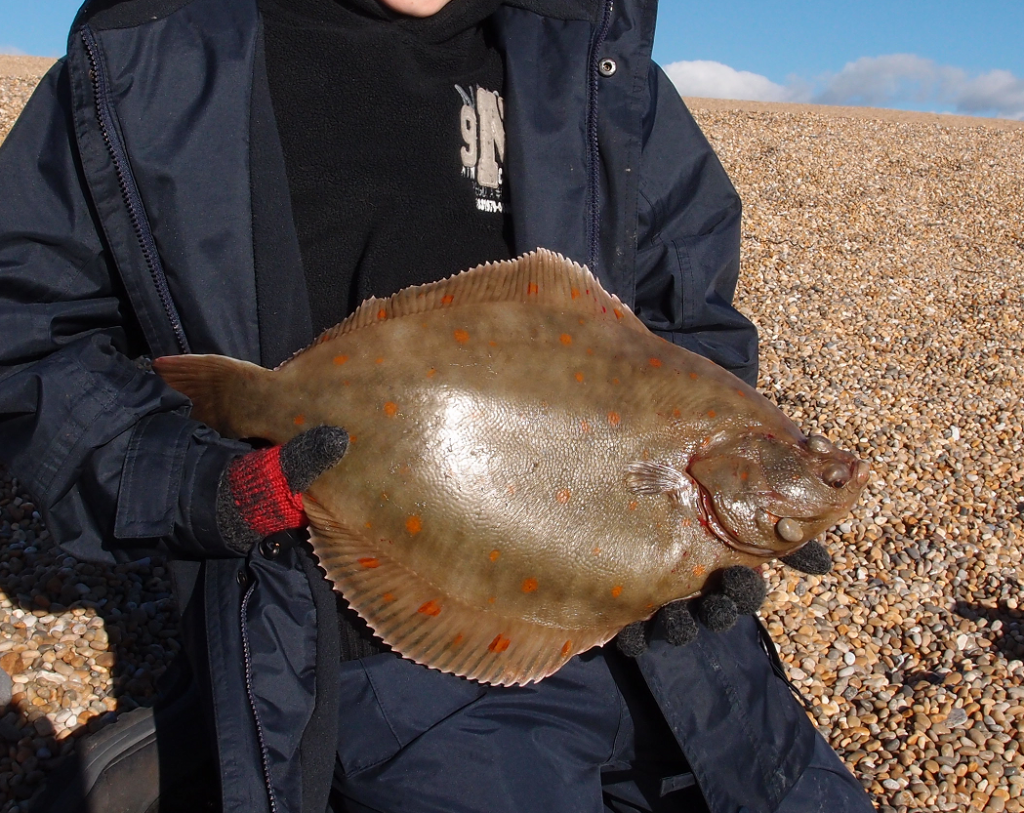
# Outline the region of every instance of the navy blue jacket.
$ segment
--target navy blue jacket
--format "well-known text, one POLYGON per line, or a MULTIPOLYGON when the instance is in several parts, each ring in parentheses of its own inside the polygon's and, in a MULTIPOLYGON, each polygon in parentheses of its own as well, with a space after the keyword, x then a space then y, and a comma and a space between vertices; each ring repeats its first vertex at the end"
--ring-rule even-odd
MULTIPOLYGON (((187 651, 210 700, 226 810, 279 810, 324 811, 334 759, 338 703, 336 607, 330 589, 292 537, 233 559, 215 532, 212 495, 226 460, 243 448, 189 418, 189 403, 147 370, 144 358, 183 352, 219 353, 273 366, 312 338, 283 164, 267 88, 256 0, 94 0, 78 14, 65 57, 48 73, 0 150, 0 454, 40 505, 53 535, 67 551, 83 559, 110 563, 160 550, 171 556, 187 651)), ((667 76, 650 61, 656 2, 641 0, 530 0, 530 9, 509 1, 493 18, 506 63, 507 178, 517 254, 542 245, 585 263, 657 333, 755 381, 756 331, 730 304, 738 272, 740 201, 667 76), (607 57, 618 67, 609 77, 597 69, 607 57)), ((761 652, 728 670, 728 638, 703 634, 698 644, 679 650, 656 646, 640 665, 717 813, 775 809, 806 773, 820 742, 785 690, 780 695, 761 652), (670 700, 685 689, 686 707, 670 700)))

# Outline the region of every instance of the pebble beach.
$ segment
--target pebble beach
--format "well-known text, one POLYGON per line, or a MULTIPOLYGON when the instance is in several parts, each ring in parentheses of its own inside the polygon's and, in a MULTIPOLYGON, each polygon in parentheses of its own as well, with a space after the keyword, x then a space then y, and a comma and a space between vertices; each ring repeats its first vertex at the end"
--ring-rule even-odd
MULTIPOLYGON (((762 613, 792 681, 805 698, 811 719, 870 793, 879 811, 1024 811, 1024 492, 1024 123, 871 110, 687 99, 745 202, 739 306, 761 329, 761 389, 808 433, 820 433, 872 463, 873 476, 854 513, 822 538, 836 563, 832 574, 812 578, 774 563, 766 569, 770 595, 762 613)), ((78 562, 56 548, 36 507, 11 473, 0 470, 0 813, 25 813, 29 799, 77 742, 154 697, 155 681, 179 649, 177 621, 163 564, 155 559, 108 567, 78 562)), ((0 56, 0 141, 4 138, 49 61, 0 56)))

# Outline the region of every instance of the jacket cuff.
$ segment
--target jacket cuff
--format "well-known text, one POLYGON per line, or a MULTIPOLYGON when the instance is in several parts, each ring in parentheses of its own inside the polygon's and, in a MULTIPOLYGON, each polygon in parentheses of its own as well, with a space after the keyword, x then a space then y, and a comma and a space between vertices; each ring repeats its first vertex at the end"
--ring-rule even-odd
POLYGON ((246 444, 225 439, 209 428, 178 413, 160 413, 143 419, 135 427, 122 471, 114 533, 119 542, 161 539, 175 555, 202 558, 240 555, 225 544, 216 524, 216 500, 219 480, 228 463, 237 456, 250 450, 246 444))
POLYGON ((183 553, 205 558, 214 557, 235 557, 246 556, 245 552, 229 545, 222 533, 218 522, 219 494, 221 490, 221 481, 229 463, 247 449, 228 448, 218 445, 196 447, 197 457, 194 465, 187 470, 181 493, 181 507, 182 524, 178 527, 171 545, 176 547, 183 553))

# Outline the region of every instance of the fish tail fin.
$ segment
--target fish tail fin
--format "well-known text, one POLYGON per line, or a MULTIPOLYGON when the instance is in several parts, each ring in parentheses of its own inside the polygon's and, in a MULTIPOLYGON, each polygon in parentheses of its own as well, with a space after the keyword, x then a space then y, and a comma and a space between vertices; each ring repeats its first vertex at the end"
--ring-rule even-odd
POLYGON ((188 397, 193 402, 192 417, 210 426, 226 437, 243 438, 263 438, 276 442, 281 442, 273 428, 266 422, 267 404, 273 372, 250 362, 210 354, 166 356, 154 359, 153 368, 167 384, 188 397))

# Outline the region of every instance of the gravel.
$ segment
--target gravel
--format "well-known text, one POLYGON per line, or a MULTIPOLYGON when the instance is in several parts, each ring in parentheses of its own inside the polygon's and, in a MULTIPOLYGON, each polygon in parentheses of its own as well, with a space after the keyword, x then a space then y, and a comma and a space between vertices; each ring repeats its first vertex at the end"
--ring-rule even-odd
MULTIPOLYGON (((1022 583, 1024 374, 1021 321, 1024 317, 1024 126, 886 114, 690 100, 696 115, 744 199, 743 268, 737 303, 761 328, 761 388, 800 424, 871 460, 874 476, 854 514, 823 537, 836 562, 832 574, 813 578, 771 565, 764 616, 793 682, 812 704, 811 718, 885 812, 1024 810, 1024 601, 1022 583)), ((30 497, 0 469, 0 667, 12 677, 13 700, 0 716, 0 813, 18 813, 74 742, 152 698, 154 681, 178 649, 178 630, 163 563, 153 560, 107 568, 77 562, 55 548, 30 497)), ((36 80, 0 78, 0 139, 6 133, 36 80)))

